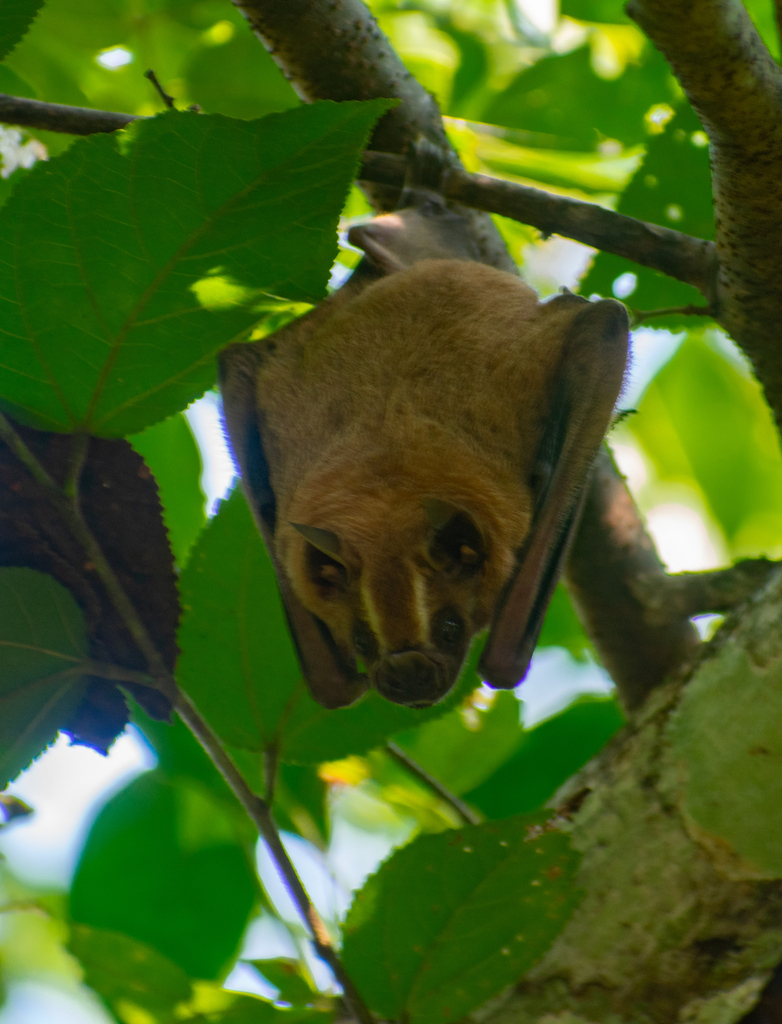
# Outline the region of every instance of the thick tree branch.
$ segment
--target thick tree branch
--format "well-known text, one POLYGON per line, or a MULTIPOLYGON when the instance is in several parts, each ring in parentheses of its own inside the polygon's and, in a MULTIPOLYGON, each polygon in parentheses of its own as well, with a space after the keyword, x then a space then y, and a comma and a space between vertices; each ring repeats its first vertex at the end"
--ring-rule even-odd
POLYGON ((740 0, 688 0, 675 4, 668 0, 629 0, 628 12, 666 57, 710 136, 713 191, 717 226, 716 242, 719 265, 714 306, 717 319, 749 356, 778 422, 782 426, 782 355, 779 344, 779 325, 782 320, 782 302, 778 285, 782 277, 782 107, 782 72, 771 57, 740 0))
MULTIPOLYGON (((453 167, 461 167, 459 158, 448 142, 437 103, 404 66, 365 5, 358 0, 232 0, 302 99, 361 100, 377 98, 398 98, 400 103, 379 121, 372 138, 372 148, 391 153, 404 153, 421 134, 439 147, 447 156, 453 167)), ((460 210, 469 220, 472 233, 485 262, 516 274, 517 269, 490 217, 473 209, 460 210)), ((374 187, 367 192, 373 206, 380 211, 396 208, 398 188, 374 187)))
POLYGON ((709 612, 728 612, 746 600, 765 583, 772 571, 778 568, 779 563, 763 558, 741 561, 726 569, 704 572, 690 572, 668 575, 642 575, 628 582, 635 597, 642 602, 646 609, 645 618, 649 625, 663 625, 709 612))
POLYGON ((685 613, 670 616, 663 624, 648 621, 645 604, 636 596, 635 587, 638 579, 654 580, 665 579, 664 568, 642 523, 622 477, 618 473, 607 449, 603 449, 597 459, 580 527, 568 559, 566 582, 579 614, 602 660, 615 682, 621 702, 628 711, 639 707, 650 691, 659 685, 693 653, 699 644, 698 634, 685 613))

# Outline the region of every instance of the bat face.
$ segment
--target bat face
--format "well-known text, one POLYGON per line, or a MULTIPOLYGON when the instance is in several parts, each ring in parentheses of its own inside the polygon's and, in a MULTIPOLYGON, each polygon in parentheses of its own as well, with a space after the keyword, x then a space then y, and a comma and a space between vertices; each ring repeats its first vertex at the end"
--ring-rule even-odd
POLYGON ((303 604, 326 625, 346 661, 362 660, 372 686, 383 696, 396 703, 416 707, 431 706, 446 695, 455 682, 473 635, 489 623, 500 587, 513 568, 514 552, 497 520, 497 514, 472 497, 469 507, 419 492, 414 486, 396 487, 383 494, 366 479, 363 487, 353 487, 343 503, 329 501, 329 515, 323 517, 324 500, 319 500, 320 480, 296 497, 294 515, 312 522, 317 509, 325 526, 312 527, 299 522, 281 523, 275 540, 282 564, 303 604))
POLYGON ((455 682, 472 637, 488 625, 490 629, 480 668, 487 683, 509 689, 524 676, 575 525, 590 466, 608 428, 625 369, 628 323, 624 307, 611 299, 593 303, 567 293, 544 303, 516 277, 474 261, 457 217, 437 218, 437 204, 424 215, 415 209, 380 219, 350 235, 370 255, 371 266, 309 314, 259 343, 230 346, 221 356, 220 372, 226 424, 250 504, 273 560, 305 677, 316 699, 329 708, 348 705, 370 685, 390 701, 420 708, 441 700, 455 682))

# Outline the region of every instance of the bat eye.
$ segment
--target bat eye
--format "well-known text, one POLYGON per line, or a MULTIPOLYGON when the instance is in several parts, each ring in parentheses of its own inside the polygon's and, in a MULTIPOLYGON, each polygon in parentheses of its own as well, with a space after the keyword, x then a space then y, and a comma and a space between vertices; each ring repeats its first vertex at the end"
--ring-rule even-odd
POLYGON ((316 548, 310 545, 307 551, 307 564, 310 578, 315 585, 322 589, 324 596, 339 589, 343 589, 347 581, 346 569, 342 564, 316 548))
POLYGON ((446 609, 435 615, 432 631, 432 639, 439 648, 446 650, 454 650, 462 644, 464 637, 465 629, 464 622, 459 614, 452 609, 446 609))
POLYGON ((365 661, 372 661, 377 657, 378 651, 378 647, 376 639, 372 632, 365 623, 359 621, 354 625, 353 640, 354 647, 358 656, 365 661))

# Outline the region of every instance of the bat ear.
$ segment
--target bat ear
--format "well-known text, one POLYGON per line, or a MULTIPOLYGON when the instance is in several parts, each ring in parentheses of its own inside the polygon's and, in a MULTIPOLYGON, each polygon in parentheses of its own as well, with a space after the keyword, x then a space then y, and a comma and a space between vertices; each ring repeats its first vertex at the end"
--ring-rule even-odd
POLYGON ((471 515, 464 509, 446 500, 425 496, 420 500, 433 532, 429 544, 429 558, 434 566, 442 568, 448 565, 460 564, 466 567, 475 567, 483 561, 485 550, 485 542, 481 530, 471 515))
POLYGON ((339 537, 331 531, 319 528, 290 522, 290 525, 300 533, 312 546, 333 559, 339 560, 341 546, 339 537))
MULTIPOLYGON (((551 412, 539 446, 535 469, 539 489, 531 529, 520 552, 516 570, 499 601, 479 668, 485 681, 498 688, 513 688, 526 675, 546 611, 577 525, 591 467, 609 424, 616 400, 621 389, 627 356, 628 318, 624 306, 611 299, 585 305, 570 322, 562 350, 562 357, 552 391, 551 412)), ((555 302, 577 303, 576 296, 563 296, 555 302)))
MULTIPOLYGON (((232 442, 234 457, 241 471, 243 489, 274 567, 287 619, 306 681, 315 700, 329 709, 351 705, 368 687, 365 677, 359 675, 355 667, 347 664, 325 626, 301 604, 276 556, 274 537, 277 513, 275 499, 263 446, 260 420, 258 415, 255 384, 262 355, 254 344, 231 345, 219 355, 219 372, 225 421, 232 442)), ((324 535, 330 531, 317 531, 324 535)))

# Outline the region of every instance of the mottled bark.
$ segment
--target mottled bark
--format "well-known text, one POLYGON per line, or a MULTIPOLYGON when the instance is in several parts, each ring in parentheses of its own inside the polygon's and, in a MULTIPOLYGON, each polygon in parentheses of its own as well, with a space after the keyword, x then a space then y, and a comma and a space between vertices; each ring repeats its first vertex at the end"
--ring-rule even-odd
POLYGON ((781 343, 782 304, 778 284, 782 277, 782 97, 782 72, 770 55, 740 0, 630 0, 627 11, 666 57, 709 135, 715 210, 718 265, 713 306, 718 321, 749 357, 778 423, 782 427, 782 370, 781 343))

